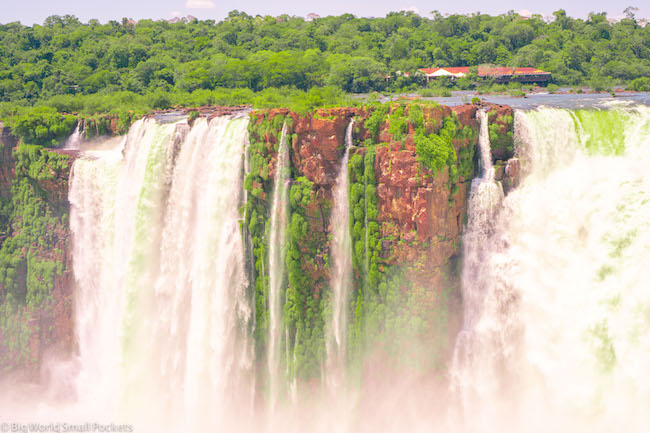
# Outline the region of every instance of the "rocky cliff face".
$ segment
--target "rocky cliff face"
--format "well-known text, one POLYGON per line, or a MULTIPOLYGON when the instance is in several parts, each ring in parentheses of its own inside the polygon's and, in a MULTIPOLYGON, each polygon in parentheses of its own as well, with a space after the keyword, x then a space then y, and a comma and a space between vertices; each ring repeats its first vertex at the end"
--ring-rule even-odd
POLYGON ((18 369, 30 379, 38 378, 41 361, 48 352, 59 351, 69 353, 73 346, 73 324, 72 309, 73 283, 69 242, 67 187, 72 160, 70 156, 46 150, 38 146, 22 146, 18 149, 18 141, 6 127, 0 133, 0 196, 2 200, 2 245, 0 249, 0 328, 0 374, 18 369))
MULTIPOLYGON (((434 263, 438 266, 444 264, 456 249, 448 248, 441 252, 441 244, 451 245, 458 240, 466 210, 466 199, 468 184, 474 174, 473 168, 467 177, 461 177, 450 183, 448 166, 435 176, 419 162, 414 142, 415 130, 412 124, 408 123, 408 130, 403 137, 394 138, 390 130, 390 122, 387 117, 379 127, 378 140, 371 146, 376 147, 374 170, 376 174, 379 218, 383 237, 395 237, 393 241, 384 244, 384 250, 399 249, 399 254, 384 253, 392 257, 389 263, 405 258, 407 248, 401 246, 399 241, 431 243, 430 250, 436 250, 434 263)), ((336 180, 344 150, 345 131, 350 121, 355 119, 354 142, 354 153, 364 155, 367 147, 364 143, 373 138, 365 123, 373 112, 367 109, 338 108, 320 110, 302 116, 285 110, 273 110, 260 114, 270 119, 285 115, 293 122, 293 134, 291 138, 292 164, 295 170, 295 177, 303 176, 314 184, 317 196, 321 196, 327 207, 331 207, 331 192, 336 180)), ((461 128, 466 126, 473 131, 471 137, 455 137, 453 141, 454 148, 457 153, 462 149, 469 149, 473 154, 478 132, 476 117, 477 106, 467 105, 453 108, 438 106, 425 107, 424 116, 425 120, 432 123, 432 131, 440 130, 444 117, 457 116, 461 128)), ((269 179, 274 174, 275 158, 272 150, 268 162, 269 179)), ((270 142, 276 141, 269 136, 264 136, 270 142)), ((320 227, 321 232, 329 227, 320 227)))
MULTIPOLYGON (((349 122, 354 121, 353 146, 349 163, 351 228, 353 239, 354 292, 350 306, 350 340, 357 345, 371 327, 389 339, 388 324, 408 322, 404 315, 414 315, 433 328, 443 329, 437 337, 450 343, 457 331, 453 312, 459 309, 458 259, 460 252, 460 237, 467 210, 467 198, 477 159, 475 152, 478 136, 477 105, 465 105, 452 108, 430 104, 392 104, 381 107, 321 109, 305 115, 278 109, 252 113, 250 130, 252 171, 247 180, 252 197, 247 221, 255 244, 257 267, 257 299, 263 299, 267 290, 259 273, 262 268, 262 253, 268 248, 262 229, 268 210, 282 123, 288 124, 291 149, 292 174, 290 245, 298 254, 288 259, 289 287, 287 298, 292 310, 284 312, 290 334, 287 344, 299 354, 292 364, 297 376, 313 374, 322 357, 324 331, 321 316, 328 310, 332 196, 344 151, 345 132, 349 122)), ((501 107, 489 107, 491 123, 500 122, 492 128, 502 148, 512 135, 511 127, 501 107)), ((263 348, 266 320, 262 301, 258 301, 258 343, 263 348)))

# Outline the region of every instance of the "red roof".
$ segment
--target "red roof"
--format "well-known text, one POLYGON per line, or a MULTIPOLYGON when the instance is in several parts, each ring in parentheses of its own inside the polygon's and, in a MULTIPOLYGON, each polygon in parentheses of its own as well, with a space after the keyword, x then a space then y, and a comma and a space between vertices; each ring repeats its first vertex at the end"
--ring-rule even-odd
POLYGON ((465 74, 469 73, 469 67, 445 67, 441 69, 443 69, 450 73, 455 74, 459 73, 463 73, 465 74))
POLYGON ((513 74, 513 70, 512 68, 504 67, 496 67, 492 68, 479 68, 478 73, 479 76, 494 75, 511 75, 513 74))

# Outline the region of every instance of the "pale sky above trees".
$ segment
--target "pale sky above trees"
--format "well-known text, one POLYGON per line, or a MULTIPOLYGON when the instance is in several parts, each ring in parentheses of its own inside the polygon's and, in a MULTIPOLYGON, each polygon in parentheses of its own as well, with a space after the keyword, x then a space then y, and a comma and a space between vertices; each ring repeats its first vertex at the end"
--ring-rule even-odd
POLYGON ((75 14, 83 23, 94 17, 104 23, 110 20, 120 20, 124 17, 136 19, 150 18, 155 19, 167 19, 190 14, 200 19, 222 20, 233 9, 241 10, 251 15, 262 14, 279 15, 284 14, 305 16, 309 13, 315 13, 322 16, 349 13, 359 16, 384 16, 387 12, 408 9, 425 16, 434 9, 444 13, 469 13, 478 11, 494 15, 505 13, 510 10, 523 13, 537 13, 548 17, 554 10, 565 9, 568 15, 578 18, 586 18, 589 12, 607 12, 609 17, 619 18, 624 16, 623 9, 630 5, 639 7, 636 18, 650 17, 650 3, 632 1, 623 4, 609 0, 579 0, 568 2, 564 0, 548 0, 542 3, 532 1, 494 0, 488 2, 476 0, 457 0, 453 2, 447 2, 424 0, 330 0, 326 2, 307 2, 303 0, 239 0, 235 2, 220 0, 29 0, 17 1, 3 0, 3 5, 0 11, 0 23, 19 21, 30 26, 35 23, 42 24, 45 18, 51 15, 75 14))

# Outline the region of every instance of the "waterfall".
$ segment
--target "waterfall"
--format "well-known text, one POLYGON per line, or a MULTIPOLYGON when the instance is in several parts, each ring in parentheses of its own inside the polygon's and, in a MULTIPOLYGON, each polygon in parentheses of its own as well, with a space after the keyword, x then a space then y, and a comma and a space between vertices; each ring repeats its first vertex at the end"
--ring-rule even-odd
POLYGON ((477 114, 480 124, 478 141, 480 157, 480 176, 472 180, 468 204, 468 222, 463 237, 464 248, 463 252, 462 291, 464 309, 463 316, 463 327, 457 338, 452 365, 452 386, 459 395, 459 409, 468 416, 471 409, 472 399, 476 399, 478 405, 483 397, 481 393, 484 388, 494 386, 493 372, 476 362, 491 361, 489 353, 484 353, 483 339, 477 330, 477 323, 490 295, 488 293, 493 289, 483 281, 490 279, 485 275, 493 270, 485 264, 485 256, 489 247, 489 240, 495 228, 494 221, 503 197, 503 191, 500 183, 494 181, 494 169, 492 164, 491 147, 488 128, 488 114, 479 110, 477 114))
POLYGON ((284 334, 281 326, 282 322, 282 301, 284 297, 284 287, 285 282, 284 275, 284 254, 288 221, 289 167, 288 128, 285 122, 282 129, 274 177, 274 184, 271 213, 269 241, 269 320, 268 351, 267 350, 270 385, 270 410, 272 414, 275 409, 280 392, 282 373, 280 361, 281 351, 281 340, 284 334))
POLYGON ((477 117, 479 120, 479 132, 478 141, 480 152, 480 179, 487 181, 491 181, 494 177, 494 170, 492 162, 491 148, 488 125, 488 113, 480 109, 477 113, 477 117))
POLYGON ((650 177, 647 168, 650 163, 650 111, 645 107, 609 110, 569 110, 545 108, 515 114, 516 137, 525 177, 520 186, 495 207, 499 194, 487 194, 480 200, 473 182, 469 206, 469 220, 464 237, 465 252, 463 276, 464 327, 457 341, 452 369, 453 389, 461 402, 463 424, 468 431, 500 430, 505 431, 646 431, 649 420, 650 382, 645 370, 650 360, 650 337, 648 333, 650 300, 647 284, 650 279, 650 177))
POLYGON ((68 138, 65 143, 63 147, 64 149, 75 150, 79 150, 82 140, 83 136, 82 127, 82 122, 83 121, 79 120, 72 134, 68 138))
POLYGON ((98 414, 126 417, 146 430, 167 431, 183 430, 202 431, 224 428, 236 421, 241 427, 252 414, 252 344, 246 331, 253 314, 246 293, 247 284, 244 251, 239 226, 239 209, 242 199, 241 178, 247 119, 222 117, 211 120, 198 119, 191 129, 183 122, 161 125, 151 119, 136 122, 120 145, 86 152, 74 163, 70 188, 71 217, 75 277, 79 286, 76 309, 79 313, 77 327, 82 372, 79 379, 80 401, 103 401, 98 414))
POLYGON ((331 303, 332 315, 328 330, 327 347, 327 378, 331 387, 337 388, 341 386, 342 376, 342 370, 345 366, 348 313, 348 294, 350 290, 352 270, 352 244, 350 232, 348 163, 354 124, 354 120, 351 120, 346 129, 344 157, 341 162, 333 193, 333 200, 334 206, 331 223, 332 242, 331 247, 332 265, 331 288, 331 303))

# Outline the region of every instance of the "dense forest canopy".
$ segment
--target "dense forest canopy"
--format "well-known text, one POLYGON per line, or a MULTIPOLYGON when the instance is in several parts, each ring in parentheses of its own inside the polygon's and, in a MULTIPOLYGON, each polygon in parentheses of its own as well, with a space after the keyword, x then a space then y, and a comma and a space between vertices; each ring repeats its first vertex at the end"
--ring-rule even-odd
MULTIPOLYGON (((634 17, 633 8, 627 8, 628 17, 616 23, 608 22, 605 13, 591 13, 587 20, 570 18, 563 10, 555 11, 553 21, 538 15, 527 18, 512 12, 497 16, 481 14, 443 16, 435 11, 429 19, 407 11, 390 13, 384 18, 358 18, 350 14, 315 19, 311 21, 291 16, 253 16, 234 10, 222 22, 191 20, 173 23, 149 20, 100 23, 96 20, 83 24, 74 16, 50 16, 42 25, 24 26, 17 22, 0 25, 0 102, 21 105, 48 104, 63 110, 77 108, 66 95, 119 95, 121 102, 135 101, 144 94, 160 108, 180 100, 178 96, 165 99, 165 95, 189 94, 224 89, 239 89, 246 95, 266 89, 289 88, 301 91, 327 86, 330 92, 362 92, 397 90, 410 84, 406 78, 387 80, 386 76, 397 71, 415 71, 422 67, 491 64, 520 67, 534 67, 553 72, 553 83, 561 85, 588 84, 595 81, 624 84, 650 75, 650 26, 642 26, 634 17)), ((92 111, 86 99, 82 108, 92 111)))

